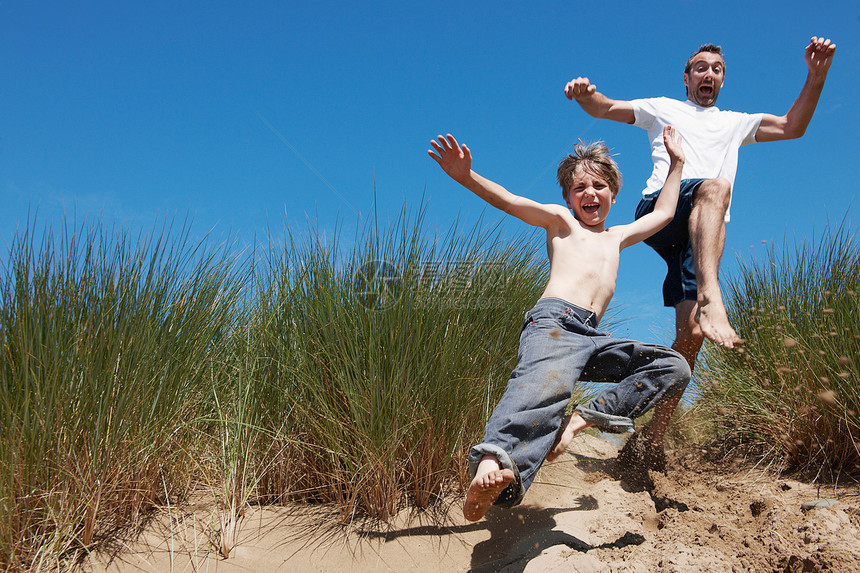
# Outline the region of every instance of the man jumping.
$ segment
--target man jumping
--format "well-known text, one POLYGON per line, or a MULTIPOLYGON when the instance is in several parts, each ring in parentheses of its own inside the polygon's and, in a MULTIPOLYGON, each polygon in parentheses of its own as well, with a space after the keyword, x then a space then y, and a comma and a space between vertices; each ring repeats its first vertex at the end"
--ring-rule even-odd
MULTIPOLYGON (((725 225, 729 218, 739 147, 748 143, 799 138, 804 134, 816 108, 836 47, 829 39, 813 37, 804 50, 808 76, 797 99, 785 115, 751 114, 720 110, 715 105, 725 77, 725 62, 720 46, 705 44, 687 61, 683 76, 687 98, 685 102, 663 97, 627 101, 610 99, 598 91, 587 77, 579 77, 567 83, 564 94, 592 116, 635 125, 648 131, 654 167, 636 211, 637 218, 651 211, 662 188, 668 171, 669 158, 662 141, 663 126, 672 125, 683 138, 686 160, 675 218, 669 225, 646 241, 667 262, 668 270, 663 287, 664 305, 676 308, 676 337, 672 347, 683 355, 692 370, 704 338, 729 349, 742 342, 728 320, 718 280, 719 266, 725 242, 725 225)), ((665 457, 662 450, 637 454, 633 451, 644 443, 661 444, 669 420, 681 397, 681 393, 655 407, 654 419, 629 439, 619 458, 623 461, 643 461, 653 469, 665 468, 665 457), (637 440, 641 433, 647 433, 648 440, 637 440)))

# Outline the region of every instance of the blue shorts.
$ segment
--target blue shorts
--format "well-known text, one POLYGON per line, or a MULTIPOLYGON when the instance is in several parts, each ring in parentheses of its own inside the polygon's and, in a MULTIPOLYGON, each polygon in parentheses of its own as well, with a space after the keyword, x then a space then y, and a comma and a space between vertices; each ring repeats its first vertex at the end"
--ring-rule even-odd
MULTIPOLYGON (((697 286, 692 249, 689 236, 689 218, 693 203, 693 195, 704 179, 683 179, 680 185, 680 192, 675 217, 667 226, 644 241, 648 245, 654 249, 667 263, 667 274, 663 284, 664 306, 673 307, 685 300, 697 300, 697 286)), ((653 210, 660 193, 659 191, 642 199, 636 209, 635 218, 638 219, 653 210)))

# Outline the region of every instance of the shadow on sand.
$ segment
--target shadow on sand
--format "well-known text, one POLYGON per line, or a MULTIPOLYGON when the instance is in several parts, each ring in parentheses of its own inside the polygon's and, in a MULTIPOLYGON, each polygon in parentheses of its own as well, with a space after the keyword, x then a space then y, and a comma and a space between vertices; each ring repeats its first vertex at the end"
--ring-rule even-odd
POLYGON ((507 573, 513 573, 523 571, 528 563, 548 548, 559 545, 564 545, 576 551, 584 552, 601 547, 620 547, 642 543, 645 539, 640 535, 628 532, 613 543, 594 546, 570 534, 554 529, 557 525, 555 516, 561 513, 573 511, 589 511, 597 509, 597 500, 591 496, 585 495, 576 499, 570 508, 538 508, 523 506, 511 509, 491 509, 485 517, 484 525, 490 533, 490 538, 477 544, 473 551, 470 571, 474 573, 489 573, 503 570, 507 573))

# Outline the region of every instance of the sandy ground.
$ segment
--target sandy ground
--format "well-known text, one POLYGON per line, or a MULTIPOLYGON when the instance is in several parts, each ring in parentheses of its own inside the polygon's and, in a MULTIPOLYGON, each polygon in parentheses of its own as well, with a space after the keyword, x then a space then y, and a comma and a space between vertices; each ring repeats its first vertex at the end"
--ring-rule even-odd
POLYGON ((133 542, 118 542, 113 551, 93 555, 82 567, 93 572, 183 571, 242 572, 377 572, 381 571, 568 572, 796 572, 807 571, 860 572, 860 489, 855 485, 821 488, 743 468, 743 463, 713 462, 704 448, 670 452, 668 473, 622 474, 615 461, 617 447, 594 436, 578 436, 569 451, 553 464, 545 465, 522 505, 512 510, 491 509, 483 520, 472 524, 463 520, 458 503, 446 514, 402 514, 390 525, 354 523, 348 529, 336 525, 336 515, 323 508, 266 509, 250 508, 239 525, 236 545, 227 560, 219 557, 209 538, 214 514, 199 511, 194 514, 165 511, 133 542), (825 504, 836 501, 825 507, 803 507, 811 502, 825 504))

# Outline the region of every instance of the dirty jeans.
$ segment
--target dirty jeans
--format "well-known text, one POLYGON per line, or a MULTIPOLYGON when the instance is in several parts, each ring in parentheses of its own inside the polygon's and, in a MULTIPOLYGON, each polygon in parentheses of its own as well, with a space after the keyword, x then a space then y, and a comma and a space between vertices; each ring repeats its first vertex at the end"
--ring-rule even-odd
POLYGON ((690 379, 690 368, 682 356, 674 350, 662 346, 614 338, 596 330, 597 318, 593 313, 557 298, 542 298, 525 316, 519 343, 518 362, 504 393, 487 423, 482 443, 471 448, 469 456, 470 469, 473 478, 483 455, 495 455, 502 467, 513 470, 516 479, 499 496, 496 505, 507 507, 520 503, 553 444, 577 380, 615 383, 586 405, 575 406, 581 416, 601 430, 613 432, 634 432, 633 420, 661 401, 683 391, 690 379))

